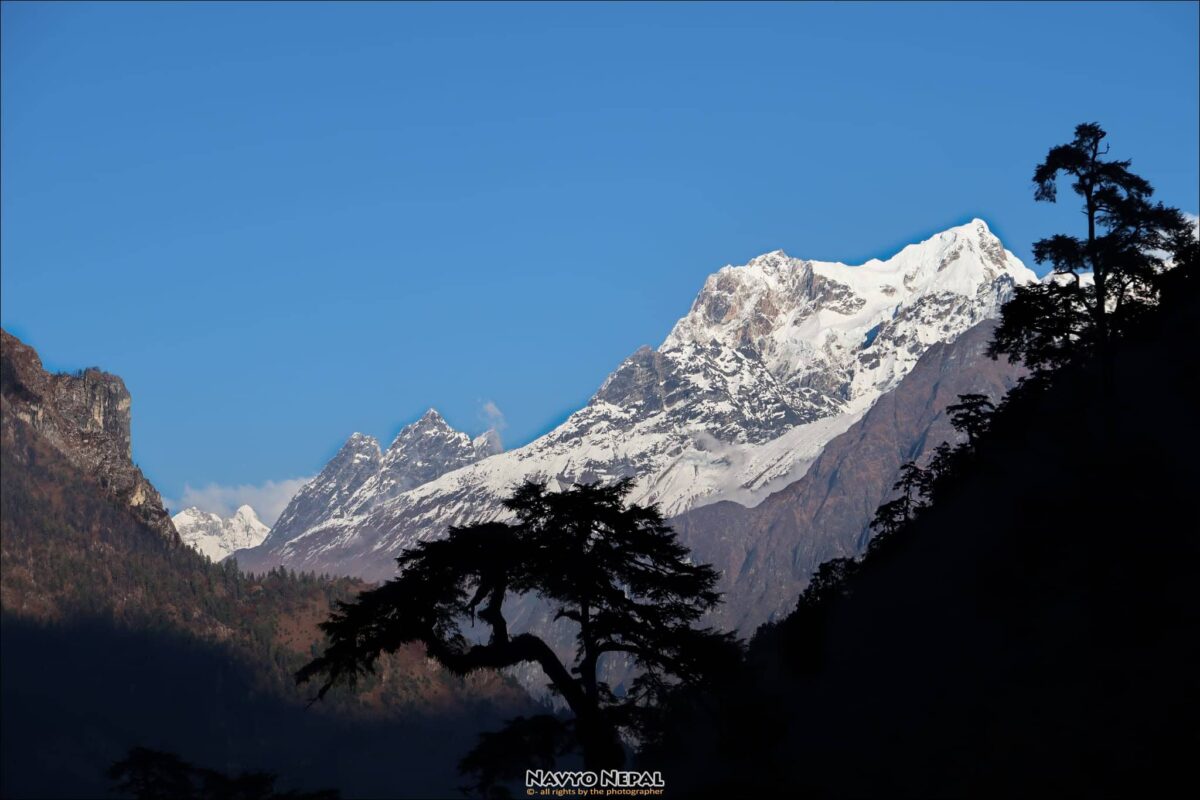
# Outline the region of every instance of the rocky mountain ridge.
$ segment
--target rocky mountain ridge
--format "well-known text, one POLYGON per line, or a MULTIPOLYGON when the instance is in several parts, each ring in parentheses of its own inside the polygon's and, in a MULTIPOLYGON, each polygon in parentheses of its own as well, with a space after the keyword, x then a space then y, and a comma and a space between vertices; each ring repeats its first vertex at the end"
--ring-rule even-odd
POLYGON ((135 512, 136 516, 162 536, 178 543, 178 535, 157 491, 132 461, 131 397, 121 378, 92 367, 72 374, 46 372, 36 351, 6 331, 0 328, 0 397, 3 403, 3 425, 8 426, 22 422, 32 427, 44 440, 84 473, 100 484, 104 491, 135 512))
MULTIPOLYGON (((352 434, 318 476, 298 491, 278 518, 262 546, 270 548, 298 537, 308 530, 363 512, 365 507, 382 502, 449 472, 503 451, 497 431, 490 430, 473 439, 466 434, 453 429, 437 411, 431 408, 418 420, 402 428, 385 452, 375 438, 358 432, 352 434)), ((262 565, 250 554, 242 554, 238 560, 244 567, 256 568, 262 565)), ((260 543, 242 546, 249 549, 260 543)))
POLYGON ((980 219, 905 248, 891 258, 857 266, 792 258, 776 250, 739 267, 725 267, 708 278, 690 310, 657 350, 640 348, 612 373, 587 405, 550 433, 519 449, 487 457, 410 488, 381 480, 313 481, 311 492, 348 499, 338 505, 339 513, 306 525, 277 526, 263 546, 238 554, 239 561, 259 569, 279 564, 380 579, 393 573, 392 557, 410 543, 442 534, 448 526, 497 517, 500 498, 524 477, 541 478, 557 485, 632 476, 637 479, 633 501, 658 503, 670 515, 728 499, 749 507, 802 477, 830 440, 853 425, 879 397, 896 386, 932 344, 951 341, 981 321, 995 316, 1016 285, 1037 280, 980 219))

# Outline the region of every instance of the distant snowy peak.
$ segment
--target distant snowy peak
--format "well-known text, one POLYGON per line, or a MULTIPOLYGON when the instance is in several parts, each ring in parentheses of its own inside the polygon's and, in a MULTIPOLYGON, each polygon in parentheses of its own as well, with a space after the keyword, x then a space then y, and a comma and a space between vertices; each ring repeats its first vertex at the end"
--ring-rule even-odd
POLYGON ((280 516, 264 544, 268 548, 302 535, 305 531, 361 513, 376 503, 401 494, 450 472, 503 451, 497 431, 490 430, 473 439, 464 433, 453 429, 437 411, 431 408, 416 421, 402 428, 384 452, 375 438, 359 433, 353 434, 317 477, 296 494, 280 516))
POLYGON ((193 506, 173 516, 172 520, 183 541, 189 546, 215 561, 220 561, 237 550, 256 546, 264 541, 270 528, 260 520, 253 508, 248 505, 241 505, 229 519, 193 506))

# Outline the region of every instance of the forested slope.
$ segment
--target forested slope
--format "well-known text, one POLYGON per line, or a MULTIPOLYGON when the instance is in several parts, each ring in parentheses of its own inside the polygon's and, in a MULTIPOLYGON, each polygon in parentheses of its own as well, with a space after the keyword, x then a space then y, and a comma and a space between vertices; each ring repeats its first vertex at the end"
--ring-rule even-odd
POLYGON ((816 599, 779 624, 759 630, 746 665, 717 692, 678 703, 662 745, 642 754, 647 767, 662 768, 675 793, 840 796, 1134 796, 1195 788, 1194 759, 1200 739, 1200 592, 1200 538, 1195 521, 1200 437, 1195 391, 1200 308, 1194 287, 1176 292, 1114 348, 1109 376, 1096 358, 1061 370, 1046 382, 1026 385, 992 419, 992 429, 940 488, 931 507, 816 599))

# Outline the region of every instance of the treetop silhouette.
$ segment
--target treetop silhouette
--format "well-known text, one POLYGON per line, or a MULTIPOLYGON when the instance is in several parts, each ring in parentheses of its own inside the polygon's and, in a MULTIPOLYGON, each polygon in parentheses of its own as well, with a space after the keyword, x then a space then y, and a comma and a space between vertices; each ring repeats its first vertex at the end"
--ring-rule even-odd
MULTIPOLYGON (((318 699, 338 682, 350 682, 372 670, 378 656, 414 641, 423 644, 429 656, 461 676, 476 670, 536 664, 575 717, 568 726, 543 719, 512 721, 510 739, 538 740, 542 753, 559 751, 561 735, 573 736, 588 769, 615 768, 625 761, 619 731, 638 733, 647 722, 648 707, 673 686, 702 682, 709 664, 721 661, 718 655, 738 653, 733 637, 694 625, 721 598, 713 588, 718 575, 710 566, 693 564, 656 507, 624 503, 633 482, 629 478, 609 485, 577 484, 561 492, 550 492, 543 483, 525 481, 502 503, 516 520, 452 528, 445 539, 418 543, 398 557, 399 576, 345 604, 322 626, 330 641, 324 652, 296 674, 298 682, 321 679, 318 699), (574 662, 565 665, 547 642, 533 632, 511 632, 502 608, 507 597, 534 594, 550 605, 555 620, 568 620, 576 628, 574 662), (600 677, 603 656, 623 653, 641 670, 625 697, 617 697, 600 677), (478 618, 490 631, 486 644, 468 640, 463 627, 478 618)), ((461 766, 470 771, 506 747, 489 738, 461 766)))
POLYGON ((989 423, 991 414, 995 411, 995 406, 987 395, 971 393, 959 395, 959 403, 948 405, 946 411, 950 415, 952 424, 956 429, 966 434, 968 438, 968 446, 973 446, 986 430, 989 423))
POLYGON ((1106 158, 1109 150, 1104 129, 1094 122, 1077 125, 1073 141, 1052 148, 1033 174, 1035 200, 1056 203, 1060 178, 1071 178, 1071 189, 1079 198, 1087 222, 1084 237, 1058 233, 1034 243, 1034 261, 1051 266, 1055 277, 1045 282, 1017 288, 1013 299, 1004 308, 989 354, 994 357, 1004 354, 1034 370, 1054 369, 1093 345, 1106 352, 1109 341, 1158 300, 1164 273, 1193 238, 1188 222, 1179 210, 1151 200, 1154 191, 1150 183, 1130 170, 1131 161, 1106 158), (1085 274, 1092 276, 1090 284, 1082 279, 1085 274))

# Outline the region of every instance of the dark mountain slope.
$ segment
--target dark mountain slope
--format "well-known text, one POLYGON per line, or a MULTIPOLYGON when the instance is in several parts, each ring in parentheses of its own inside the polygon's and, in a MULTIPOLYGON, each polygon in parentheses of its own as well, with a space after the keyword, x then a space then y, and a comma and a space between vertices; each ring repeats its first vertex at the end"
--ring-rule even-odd
POLYGON ((647 768, 663 769, 676 793, 874 797, 999 796, 1172 796, 1195 793, 1194 759, 1200 740, 1200 541, 1195 524, 1200 434, 1194 388, 1200 308, 1194 294, 1156 311, 1116 352, 1108 402, 1099 393, 1103 378, 1092 364, 1058 374, 1050 389, 1024 391, 997 420, 978 454, 928 512, 860 568, 828 605, 762 630, 751 647, 749 666, 731 679, 725 690, 677 708, 664 747, 645 754, 647 768))
MULTIPOLYGON (((170 630, 158 631, 115 625, 111 621, 78 619, 46 625, 6 615, 1 620, 4 651, 0 676, 1 797, 110 798, 105 769, 136 745, 184 754, 187 759, 232 774, 247 770, 265 770, 280 775, 281 787, 309 789, 338 788, 345 797, 454 797, 461 780, 454 769, 458 759, 474 745, 479 731, 498 728, 509 715, 498 706, 440 712, 428 708, 390 717, 303 705, 261 688, 261 663, 222 646, 170 630)), ((409 690, 419 693, 439 679, 413 673, 409 690)))
POLYGON ((933 344, 896 388, 882 396, 863 418, 831 441, 802 478, 750 509, 729 501, 701 507, 670 520, 700 562, 728 566, 720 584, 727 598, 714 617, 717 625, 749 633, 759 624, 789 611, 814 568, 827 559, 860 554, 866 543, 867 526, 877 506, 888 497, 902 462, 922 459, 941 442, 956 439, 944 409, 962 393, 982 393, 998 399, 1013 386, 1023 370, 985 357, 985 351, 996 323, 988 319, 951 342, 933 344))
MULTIPOLYGON (((253 579, 240 574, 234 564, 215 565, 180 543, 151 486, 136 504, 111 476, 136 475, 126 486, 138 487, 141 474, 100 438, 64 424, 73 417, 57 405, 53 394, 26 391, 29 384, 62 385, 73 395, 76 379, 110 386, 116 379, 93 370, 81 376, 46 376, 28 348, 5 334, 1 363, 4 373, 0 435, 0 739, 0 795, 7 797, 109 797, 104 769, 136 744, 177 752, 185 759, 223 770, 264 769, 280 773, 282 786, 335 787, 352 796, 443 796, 454 792, 456 762, 479 732, 531 707, 525 695, 510 682, 483 675, 463 681, 433 667, 417 649, 401 652, 359 696, 346 694, 306 711, 307 691, 296 688, 291 677, 322 639, 315 625, 327 617, 334 600, 350 598, 363 584, 276 573, 253 579), (48 435, 38 419, 59 422, 48 435), (90 459, 88 453, 108 454, 108 461, 90 459)), ((128 430, 128 420, 106 416, 107 424, 128 430)))

